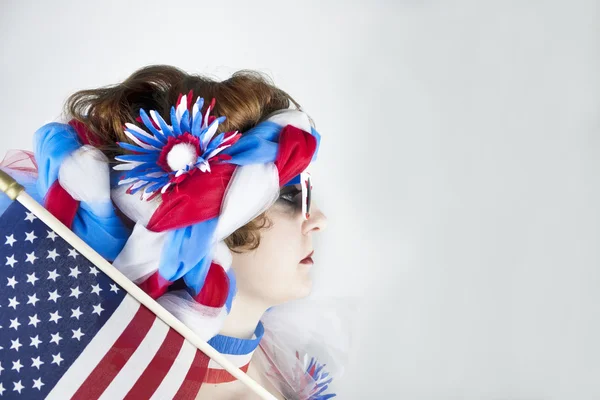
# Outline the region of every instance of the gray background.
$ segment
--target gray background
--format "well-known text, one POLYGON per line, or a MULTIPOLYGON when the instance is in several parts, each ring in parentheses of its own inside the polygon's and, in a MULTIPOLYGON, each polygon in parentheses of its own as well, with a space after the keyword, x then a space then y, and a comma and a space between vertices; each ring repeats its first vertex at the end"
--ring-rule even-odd
POLYGON ((0 88, 1 154, 12 148, 31 149, 32 132, 45 122, 60 118, 61 106, 68 95, 76 90, 118 82, 143 64, 168 63, 190 71, 225 77, 234 70, 253 67, 269 74, 311 113, 323 138, 323 147, 314 171, 316 198, 331 221, 316 246, 316 295, 356 296, 360 301, 352 330, 354 340, 346 375, 336 384, 340 399, 600 399, 600 264, 599 93, 600 50, 597 1, 302 1, 125 1, 0 1, 0 88))

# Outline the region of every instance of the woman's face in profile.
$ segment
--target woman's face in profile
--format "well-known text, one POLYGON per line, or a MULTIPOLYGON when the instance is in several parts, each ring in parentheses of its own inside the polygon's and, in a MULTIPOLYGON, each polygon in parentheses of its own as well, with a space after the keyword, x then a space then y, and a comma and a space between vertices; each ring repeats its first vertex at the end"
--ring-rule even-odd
POLYGON ((279 199, 267 210, 266 214, 271 222, 270 227, 261 230, 260 244, 255 250, 239 253, 233 253, 232 267, 236 276, 238 296, 253 298, 264 302, 269 306, 304 297, 310 294, 312 286, 310 271, 313 266, 311 262, 300 262, 313 252, 312 235, 326 228, 327 218, 316 205, 313 200, 310 209, 310 215, 308 219, 304 219, 302 212, 302 192, 300 184, 281 187, 279 199))

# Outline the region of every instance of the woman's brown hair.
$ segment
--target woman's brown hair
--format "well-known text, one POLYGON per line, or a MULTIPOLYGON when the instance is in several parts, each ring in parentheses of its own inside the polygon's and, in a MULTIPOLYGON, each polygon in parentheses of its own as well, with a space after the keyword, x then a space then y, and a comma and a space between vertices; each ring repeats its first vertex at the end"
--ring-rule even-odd
MULTIPOLYGON (((289 108, 291 103, 300 110, 299 104, 285 92, 275 87, 269 78, 259 72, 248 70, 238 71, 225 81, 218 81, 204 76, 189 74, 173 66, 155 65, 139 69, 121 83, 103 88, 78 91, 70 96, 65 107, 67 117, 83 123, 92 137, 88 138, 112 160, 114 156, 122 153, 116 142, 131 142, 122 129, 126 122, 135 123, 141 109, 157 111, 168 122, 171 107, 175 104, 180 94, 186 94, 191 90, 193 95, 205 98, 205 109, 212 99, 217 101, 212 113, 217 116, 227 116, 226 121, 219 125, 219 132, 237 131, 242 132, 249 130, 275 111, 289 108)), ((264 213, 234 232, 224 241, 232 251, 251 250, 257 248, 260 242, 260 230, 271 223, 264 213)))

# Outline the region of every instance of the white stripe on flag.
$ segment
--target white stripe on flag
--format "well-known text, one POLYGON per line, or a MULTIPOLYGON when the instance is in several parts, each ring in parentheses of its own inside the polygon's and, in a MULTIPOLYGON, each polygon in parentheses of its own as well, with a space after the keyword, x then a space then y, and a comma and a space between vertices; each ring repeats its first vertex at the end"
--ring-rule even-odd
POLYGON ((173 364, 165 377, 151 398, 151 400, 156 400, 173 399, 183 382, 193 362, 196 352, 196 347, 186 340, 181 347, 179 352, 173 364))
POLYGON ((105 324, 61 378, 45 399, 50 400, 61 400, 71 398, 86 379, 92 372, 96 366, 110 349, 133 318, 141 305, 133 297, 126 295, 119 306, 105 324))
POLYGON ((138 347, 126 363, 99 398, 102 400, 107 400, 120 399, 124 398, 137 381, 160 348, 168 332, 169 326, 156 317, 150 329, 138 347))
MULTIPOLYGON (((253 353, 248 354, 238 355, 227 354, 223 354, 229 361, 233 363, 236 367, 240 368, 245 365, 249 363, 252 357, 253 353)), ((209 369, 225 369, 221 365, 210 359, 208 366, 209 369)))

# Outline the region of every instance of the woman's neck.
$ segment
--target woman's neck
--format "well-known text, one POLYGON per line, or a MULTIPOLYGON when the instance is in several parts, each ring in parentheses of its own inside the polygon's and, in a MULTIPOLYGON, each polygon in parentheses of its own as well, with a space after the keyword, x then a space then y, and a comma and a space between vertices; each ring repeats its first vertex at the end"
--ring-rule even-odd
POLYGON ((232 304, 231 309, 220 332, 221 335, 244 339, 248 339, 252 337, 261 318, 269 306, 260 301, 244 295, 239 292, 234 298, 232 304))

